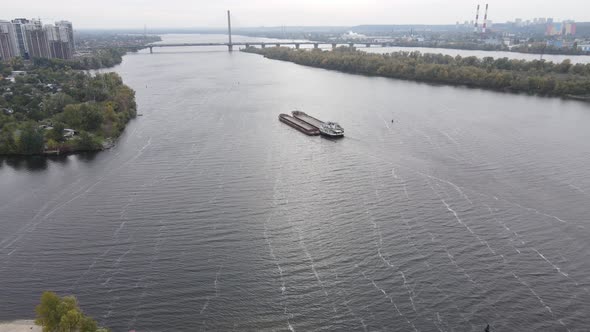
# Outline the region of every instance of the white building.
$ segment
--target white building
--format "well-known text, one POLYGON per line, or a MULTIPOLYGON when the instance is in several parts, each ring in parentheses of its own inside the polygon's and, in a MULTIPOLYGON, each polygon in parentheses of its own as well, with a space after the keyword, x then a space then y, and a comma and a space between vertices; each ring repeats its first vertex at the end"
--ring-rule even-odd
POLYGON ((6 60, 20 55, 17 38, 16 31, 14 27, 11 22, 5 21, 0 21, 0 60, 6 60))
POLYGON ((67 30, 69 43, 70 43, 70 47, 73 53, 75 50, 75 44, 73 26, 71 22, 62 20, 63 21, 59 21, 55 22, 55 26, 60 28, 61 29, 67 30))

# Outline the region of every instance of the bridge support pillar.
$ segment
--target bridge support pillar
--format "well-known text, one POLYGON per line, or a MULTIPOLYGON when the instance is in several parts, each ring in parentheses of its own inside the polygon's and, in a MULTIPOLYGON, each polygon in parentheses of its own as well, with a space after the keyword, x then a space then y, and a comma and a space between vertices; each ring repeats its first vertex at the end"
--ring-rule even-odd
POLYGON ((245 45, 246 48, 249 48, 250 46, 247 42, 245 45))
POLYGON ((336 43, 332 43, 332 49, 336 49, 337 44, 336 43))
POLYGON ((278 43, 274 45, 277 47, 280 47, 280 44, 278 43))
POLYGON ((298 43, 296 43, 295 46, 296 49, 299 49, 300 48, 300 44, 298 43))
POLYGON ((319 46, 318 43, 314 43, 314 49, 318 49, 319 46))
POLYGON ((351 48, 354 47, 354 43, 349 43, 349 47, 351 48))
POLYGON ((153 47, 151 46, 149 47, 150 53, 151 54, 153 54, 153 47))
POLYGON ((265 48, 266 44, 265 46, 265 43, 262 43, 261 46, 261 48, 265 48))
POLYGON ((228 51, 231 52, 233 51, 233 45, 232 44, 228 44, 228 51))
POLYGON ((367 43, 366 46, 368 48, 372 47, 371 46, 371 44, 367 43))

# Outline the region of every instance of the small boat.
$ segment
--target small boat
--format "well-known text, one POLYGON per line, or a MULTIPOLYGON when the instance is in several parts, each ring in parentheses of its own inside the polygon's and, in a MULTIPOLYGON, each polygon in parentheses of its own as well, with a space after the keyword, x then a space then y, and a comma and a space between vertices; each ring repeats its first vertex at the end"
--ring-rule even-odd
POLYGON ((335 138, 339 138, 344 136, 344 131, 343 129, 338 123, 334 122, 324 122, 319 128, 320 134, 324 136, 335 138))

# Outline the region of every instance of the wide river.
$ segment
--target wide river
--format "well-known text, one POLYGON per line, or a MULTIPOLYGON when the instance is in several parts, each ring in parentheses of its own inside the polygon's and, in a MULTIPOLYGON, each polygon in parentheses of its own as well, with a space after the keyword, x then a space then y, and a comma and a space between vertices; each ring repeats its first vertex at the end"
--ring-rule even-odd
MULTIPOLYGON (((488 322, 494 331, 587 331, 590 324, 590 107, 585 103, 352 75, 300 66, 221 48, 179 48, 129 54, 115 70, 137 93, 140 117, 132 121, 114 149, 94 154, 45 159, 0 159, 0 320, 32 318, 43 289, 77 296, 84 311, 115 331, 227 331, 277 330, 306 331, 483 331, 488 322), (321 119, 339 121, 347 136, 337 141, 304 135, 279 122, 276 116, 299 108, 321 119)), ((164 40, 205 41, 212 36, 164 36, 164 40)))

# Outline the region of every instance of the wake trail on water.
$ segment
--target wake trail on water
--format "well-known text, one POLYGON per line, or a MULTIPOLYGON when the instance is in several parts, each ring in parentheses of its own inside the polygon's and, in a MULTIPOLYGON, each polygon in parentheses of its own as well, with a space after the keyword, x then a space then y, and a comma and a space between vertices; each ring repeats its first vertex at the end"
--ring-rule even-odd
MULTIPOLYGON (((447 184, 454 188, 470 205, 474 205, 472 200, 466 195, 464 190, 468 190, 476 194, 487 198, 505 202, 509 205, 525 211, 530 212, 558 221, 563 224, 567 224, 567 221, 549 213, 520 204, 504 198, 486 194, 470 188, 462 187, 448 180, 429 174, 417 170, 397 163, 386 160, 378 156, 373 156, 383 162, 391 165, 394 167, 402 168, 414 174, 443 183, 447 184)), ((564 271, 560 267, 559 269, 553 268, 559 273, 565 277, 568 278, 578 286, 579 282, 572 278, 570 274, 564 271)), ((588 289, 584 287, 582 291, 588 293, 588 289)), ((584 228, 584 226, 579 226, 580 228, 584 228)), ((513 246, 518 251, 520 250, 513 246)))
MULTIPOLYGON (((215 275, 215 278, 213 282, 214 294, 214 296, 208 296, 206 297, 206 301, 202 307, 200 311, 201 316, 202 315, 208 307, 210 303, 211 300, 219 297, 218 281, 223 267, 223 265, 220 265, 215 275)), ((204 320, 203 323, 204 325, 204 320)))
MULTIPOLYGON (((304 252, 310 264, 311 269, 316 279, 326 298, 327 299, 332 303, 330 297, 320 276, 316 269, 314 260, 308 250, 303 238, 301 229, 299 228, 298 227, 299 238, 299 242, 300 246, 304 252)), ((337 312, 336 308, 332 305, 332 307, 335 314, 337 312)))
MULTIPOLYGON (((38 226, 56 212, 66 206, 90 192, 95 187, 106 179, 112 174, 138 158, 144 153, 145 149, 151 145, 151 137, 149 137, 147 143, 139 150, 137 154, 120 165, 111 170, 92 183, 84 186, 76 192, 75 192, 73 197, 66 201, 59 203, 51 210, 41 217, 44 212, 41 210, 28 222, 26 226, 20 229, 13 237, 11 242, 6 245, 3 245, 2 249, 5 250, 21 239, 22 239, 25 234, 33 231, 38 226)), ((11 238, 7 238, 0 243, 0 244, 5 243, 11 238)), ((63 193, 68 192, 64 190, 63 193)))
MULTIPOLYGON (((402 211, 397 211, 398 214, 406 227, 405 237, 413 251, 418 257, 424 261, 424 264, 429 272, 433 271, 431 265, 426 257, 422 254, 422 250, 419 250, 414 239, 415 235, 407 219, 402 211)), ((410 302, 415 313, 418 314, 414 301, 414 300, 423 289, 424 287, 416 294, 415 290, 419 283, 415 283, 412 288, 406 278, 404 271, 400 270, 399 272, 404 282, 403 286, 407 291, 410 302)), ((393 167, 391 173, 391 174, 395 181, 403 184, 405 199, 407 203, 410 203, 410 198, 407 189, 406 181, 393 167)), ((465 323, 470 324, 464 316, 456 304, 450 305, 457 311, 459 315, 465 323)), ((431 236, 431 242, 435 242, 434 235, 423 226, 421 228, 431 236)), ((439 288, 434 285, 434 289, 440 294, 444 294, 443 297, 449 297, 439 288)), ((441 331, 441 327, 436 323, 432 322, 439 331, 441 331)), ((441 316, 437 313, 441 324, 445 324, 442 320, 441 316)), ((374 187, 375 185, 375 178, 373 178, 374 187)), ((380 195, 375 195, 378 200, 380 195)), ((390 264, 387 264, 391 267, 394 267, 390 264)), ((384 262, 389 263, 388 261, 384 260, 384 262)))
MULTIPOLYGON (((555 318, 554 314, 550 307, 546 304, 530 285, 522 280, 513 270, 509 268, 507 264, 508 262, 504 255, 500 255, 503 267, 509 271, 521 284, 527 287, 527 288, 552 315, 555 318)), ((464 224, 457 214, 438 193, 429 182, 429 184, 434 193, 437 194, 447 209, 455 216, 456 220, 466 227, 469 227, 464 224)), ((557 266, 550 261, 536 249, 531 247, 531 250, 535 252, 558 272, 567 278, 570 277, 557 266)), ((483 245, 486 245, 494 256, 498 255, 495 250, 492 249, 486 241, 482 240, 479 236, 469 229, 472 234, 478 238, 483 245)), ((453 263, 458 268, 464 271, 465 275, 475 284, 477 285, 466 271, 458 265, 448 250, 447 253, 453 263)), ((503 223, 499 222, 492 213, 491 206, 484 204, 489 210, 495 220, 507 230, 510 231, 512 230, 503 223)), ((562 319, 557 320, 560 324, 567 328, 562 319)), ((514 247, 520 255, 521 251, 515 247, 514 247)), ((513 232, 516 237, 518 238, 518 233, 513 232)), ((573 280, 576 286, 580 284, 573 280)), ((521 240, 521 242, 524 246, 525 242, 521 240)))
MULTIPOLYGON (((403 317, 409 326, 416 332, 418 332, 418 331, 414 325, 399 309, 399 308, 393 299, 393 297, 387 293, 384 289, 379 287, 374 280, 368 277, 364 271, 361 271, 361 273, 365 279, 369 281, 374 288, 383 294, 390 302, 394 307, 398 315, 398 316, 403 317)), ((359 268, 358 265, 355 267, 359 268)))
MULTIPOLYGON (((407 292, 410 303, 413 310, 417 315, 418 312, 415 306, 413 289, 409 288, 405 275, 403 270, 399 269, 388 259, 383 255, 382 250, 383 242, 383 238, 381 230, 375 219, 370 211, 369 207, 366 200, 365 195, 363 195, 363 200, 365 205, 365 209, 371 223, 373 227, 373 232, 377 239, 377 252, 380 259, 391 269, 400 274, 403 280, 403 286, 407 292)), ((377 190, 375 192, 376 198, 380 197, 377 190)))
MULTIPOLYGON (((505 268, 507 268, 507 261, 505 256, 499 253, 485 240, 478 235, 462 220, 458 214, 447 201, 442 199, 438 193, 434 189, 430 183, 430 180, 449 185, 471 205, 474 205, 473 200, 466 194, 465 189, 480 195, 497 200, 501 200, 520 209, 535 213, 558 221, 561 223, 566 223, 566 221, 554 215, 535 209, 526 207, 522 205, 503 198, 499 198, 495 196, 485 194, 474 190, 459 186, 451 181, 395 163, 385 160, 378 156, 373 157, 393 166, 392 175, 396 180, 399 176, 399 172, 396 172, 395 167, 402 168, 412 173, 425 178, 432 190, 439 198, 447 210, 454 215, 456 221, 463 225, 469 232, 475 236, 482 245, 484 245, 491 255, 496 256, 502 261, 505 268)), ((445 246, 445 251, 451 263, 455 266, 458 271, 462 271, 470 282, 472 281, 479 289, 480 287, 463 268, 459 266, 450 251, 445 246)), ((568 274, 549 260, 543 259, 559 273, 563 276, 571 279, 568 274)), ((503 224, 504 229, 510 231, 508 226, 498 221, 498 224, 503 224)), ((512 244, 513 249, 520 254, 520 250, 512 244)), ((576 281, 572 279, 575 284, 580 285, 576 281)), ((513 232, 517 238, 518 234, 513 232)), ((435 240, 431 233, 432 240, 435 240)), ((560 324, 564 325, 561 319, 560 324)), ((587 292, 586 287, 583 291, 587 292)), ((538 255, 542 258, 544 256, 538 255)))

